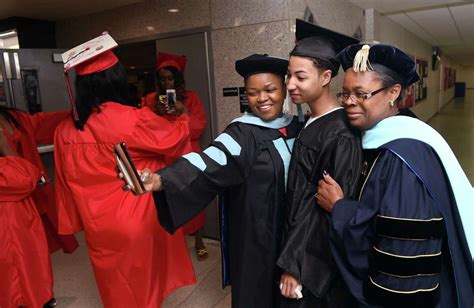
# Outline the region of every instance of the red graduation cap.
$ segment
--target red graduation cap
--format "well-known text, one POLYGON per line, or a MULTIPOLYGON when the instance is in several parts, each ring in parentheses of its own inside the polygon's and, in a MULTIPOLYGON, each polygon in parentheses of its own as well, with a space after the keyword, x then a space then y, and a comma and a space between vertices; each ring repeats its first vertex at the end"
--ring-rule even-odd
POLYGON ((65 77, 69 95, 72 106, 74 119, 78 121, 78 116, 75 102, 70 84, 69 77, 67 73, 70 69, 75 68, 76 75, 82 76, 103 71, 118 63, 118 59, 111 50, 119 45, 114 40, 107 32, 103 32, 100 36, 75 47, 62 54, 62 57, 64 64, 65 77))
POLYGON ((180 71, 183 73, 187 62, 187 60, 186 56, 180 56, 172 54, 161 52, 159 52, 156 65, 156 71, 160 70, 161 68, 169 66, 174 67, 180 71))

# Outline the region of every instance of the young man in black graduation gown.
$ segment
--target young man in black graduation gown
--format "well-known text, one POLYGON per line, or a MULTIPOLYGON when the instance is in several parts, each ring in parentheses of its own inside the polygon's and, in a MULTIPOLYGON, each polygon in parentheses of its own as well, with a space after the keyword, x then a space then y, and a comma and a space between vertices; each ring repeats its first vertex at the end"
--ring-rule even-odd
POLYGON ((318 183, 325 171, 338 178, 347 196, 354 196, 359 179, 362 153, 359 135, 351 129, 344 111, 330 91, 329 85, 331 80, 338 72, 339 64, 335 59, 337 52, 346 46, 357 42, 357 40, 297 19, 296 28, 297 43, 290 55, 287 79, 287 87, 293 102, 297 104, 307 103, 311 110, 311 116, 296 140, 290 166, 287 192, 289 201, 287 215, 287 227, 284 247, 277 264, 285 271, 281 279, 282 298, 280 303, 284 307, 351 307, 354 302, 337 269, 330 252, 329 239, 330 215, 317 205, 314 197, 318 183), (303 299, 296 299, 295 287, 301 283, 303 299))
POLYGON ((286 59, 273 58, 265 55, 253 55, 236 62, 236 71, 245 78, 250 106, 257 100, 257 106, 252 108, 252 112, 236 119, 201 153, 191 153, 177 160, 174 164, 158 171, 162 189, 154 194, 160 222, 168 232, 172 232, 196 215, 212 201, 218 194, 222 194, 221 203, 221 219, 223 263, 223 285, 232 285, 232 307, 275 307, 279 294, 278 284, 281 271, 275 266, 281 247, 286 197, 285 186, 293 142, 301 127, 292 115, 282 114, 282 106, 286 91, 284 80, 288 62, 286 59), (265 82, 263 88, 254 87, 251 78, 264 74, 271 74, 273 82, 265 82), (277 111, 276 116, 269 119, 264 115, 272 110, 277 111), (279 92, 279 98, 271 100, 279 92))

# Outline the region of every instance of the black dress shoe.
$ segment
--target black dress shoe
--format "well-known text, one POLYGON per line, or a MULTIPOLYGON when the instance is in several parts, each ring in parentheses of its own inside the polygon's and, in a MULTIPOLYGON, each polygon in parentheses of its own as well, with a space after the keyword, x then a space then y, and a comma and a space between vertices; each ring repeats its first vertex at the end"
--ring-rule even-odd
POLYGON ((54 298, 50 299, 46 304, 44 304, 43 308, 52 308, 57 306, 57 300, 54 298))

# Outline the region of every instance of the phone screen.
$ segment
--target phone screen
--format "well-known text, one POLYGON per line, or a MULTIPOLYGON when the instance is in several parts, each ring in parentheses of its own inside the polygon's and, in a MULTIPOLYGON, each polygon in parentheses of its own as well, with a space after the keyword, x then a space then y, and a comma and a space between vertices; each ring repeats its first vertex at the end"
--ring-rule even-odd
POLYGON ((175 108, 176 96, 176 90, 172 89, 168 89, 170 90, 166 90, 167 96, 167 100, 168 106, 170 109, 174 109, 175 108))

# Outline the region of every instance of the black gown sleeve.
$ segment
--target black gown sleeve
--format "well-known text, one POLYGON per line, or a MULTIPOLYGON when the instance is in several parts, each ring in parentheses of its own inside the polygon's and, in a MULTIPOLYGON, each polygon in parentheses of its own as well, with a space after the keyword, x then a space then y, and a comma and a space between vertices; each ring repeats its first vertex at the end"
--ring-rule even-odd
MULTIPOLYGON (((393 231, 401 235, 384 235, 380 228, 383 219, 404 223, 408 220, 421 220, 438 219, 440 214, 430 192, 413 170, 396 155, 384 150, 377 160, 362 188, 360 201, 356 201, 345 199, 339 200, 333 208, 330 238, 331 250, 339 270, 351 292, 361 303, 381 304, 384 300, 383 306, 390 306, 400 299, 403 303, 405 294, 429 294, 418 290, 434 290, 441 280, 445 280, 443 286, 449 288, 451 278, 448 273, 438 273, 434 270, 428 274, 418 272, 426 262, 445 262, 437 254, 450 254, 442 249, 443 238, 430 238, 426 240, 414 240, 402 237, 406 230, 399 228, 393 231), (424 261, 417 265, 412 262, 424 261)), ((436 297, 427 297, 425 303, 429 306, 429 300, 436 300, 436 297)), ((413 303, 414 299, 407 300, 413 303)))
POLYGON ((212 142, 210 146, 201 153, 190 153, 180 158, 173 164, 157 172, 161 175, 163 191, 153 193, 160 223, 168 232, 173 233, 180 227, 199 213, 220 193, 229 187, 243 183, 251 170, 257 147, 257 143, 250 129, 243 124, 232 124, 212 142))

